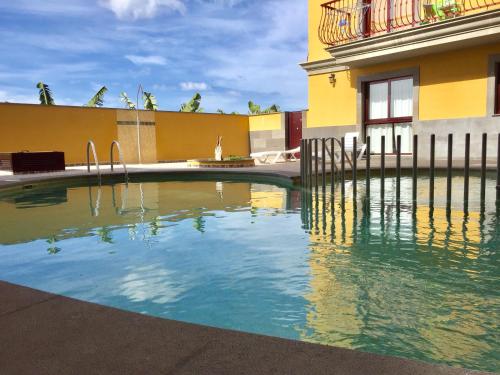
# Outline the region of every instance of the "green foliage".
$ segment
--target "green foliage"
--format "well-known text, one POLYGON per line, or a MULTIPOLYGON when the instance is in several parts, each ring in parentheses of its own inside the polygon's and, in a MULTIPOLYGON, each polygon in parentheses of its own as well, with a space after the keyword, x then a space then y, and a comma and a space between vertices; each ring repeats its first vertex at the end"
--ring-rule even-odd
POLYGON ((122 92, 120 95, 121 100, 125 105, 126 108, 132 110, 136 109, 136 105, 131 101, 126 92, 122 92))
POLYGON ((39 82, 36 86, 39 90, 39 96, 40 104, 43 105, 55 105, 54 99, 53 99, 51 90, 50 89, 48 85, 43 83, 44 82, 39 82))
POLYGON ((61 250, 62 249, 56 246, 57 239, 54 235, 45 241, 50 245, 47 249, 47 251, 50 255, 54 255, 60 252, 61 250))
MULTIPOLYGON (((226 112, 225 112, 221 109, 217 109, 216 113, 221 114, 227 114, 226 112)), ((234 111, 228 114, 235 115, 238 115, 239 113, 234 111)))
POLYGON ((249 114, 259 114, 261 113, 261 109, 260 105, 258 105, 254 103, 251 101, 248 102, 249 114))
POLYGON ((238 161, 247 160, 248 158, 241 156, 230 155, 224 160, 233 161, 238 161))
POLYGON ((198 216, 200 217, 195 218, 193 224, 194 229, 195 229, 201 233, 205 233, 205 227, 206 225, 205 220, 203 216, 198 216))
POLYGON ((113 240, 111 234, 111 228, 107 227, 108 226, 104 226, 96 230, 97 235, 99 236, 102 242, 112 244, 113 242, 113 240))
POLYGON ((274 104, 264 110, 263 113, 275 113, 280 112, 280 107, 278 105, 274 104))
POLYGON ((97 92, 88 102, 86 106, 89 107, 102 107, 103 105, 103 98, 105 94, 108 90, 104 85, 103 87, 97 91, 97 92))
POLYGON ((150 232, 151 236, 157 236, 159 233, 160 228, 161 230, 161 218, 162 217, 158 216, 153 219, 153 221, 149 224, 150 232))
POLYGON ((274 104, 267 108, 263 110, 261 110, 261 106, 256 104, 251 101, 248 102, 249 114, 253 115, 264 114, 275 113, 280 112, 280 108, 278 105, 274 104))
POLYGON ((204 108, 200 108, 201 100, 201 95, 197 92, 192 98, 192 99, 187 102, 182 104, 180 108, 180 112, 184 112, 199 113, 204 112, 204 108))
POLYGON ((144 104, 144 108, 147 110, 156 111, 158 110, 157 100, 155 96, 151 93, 147 92, 144 92, 143 95, 144 104))

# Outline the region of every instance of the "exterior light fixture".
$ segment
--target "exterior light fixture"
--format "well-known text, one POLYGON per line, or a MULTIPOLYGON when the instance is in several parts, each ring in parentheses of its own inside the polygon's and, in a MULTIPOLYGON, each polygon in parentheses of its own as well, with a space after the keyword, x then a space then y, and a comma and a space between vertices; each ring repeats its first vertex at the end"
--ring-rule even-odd
POLYGON ((335 86, 336 82, 336 78, 334 73, 331 73, 329 77, 329 81, 332 86, 335 86))

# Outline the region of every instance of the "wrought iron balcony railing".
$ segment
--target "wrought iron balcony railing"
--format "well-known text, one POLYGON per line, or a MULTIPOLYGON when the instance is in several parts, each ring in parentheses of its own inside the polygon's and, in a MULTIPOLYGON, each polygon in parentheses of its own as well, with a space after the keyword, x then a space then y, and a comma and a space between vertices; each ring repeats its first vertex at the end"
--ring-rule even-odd
POLYGON ((321 5, 322 13, 319 29, 319 37, 322 43, 332 46, 363 38, 379 35, 385 33, 416 27, 444 20, 473 14, 494 9, 500 9, 500 0, 333 0, 321 5))

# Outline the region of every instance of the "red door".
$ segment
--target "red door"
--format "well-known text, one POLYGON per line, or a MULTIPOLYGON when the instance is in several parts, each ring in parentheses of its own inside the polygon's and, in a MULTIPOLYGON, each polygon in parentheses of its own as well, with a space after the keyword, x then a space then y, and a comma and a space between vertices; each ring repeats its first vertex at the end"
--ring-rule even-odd
MULTIPOLYGON (((287 147, 288 150, 300 147, 300 143, 302 139, 302 111, 296 112, 287 112, 288 117, 287 128, 288 128, 287 147)), ((296 156, 300 155, 300 153, 297 153, 296 156)))

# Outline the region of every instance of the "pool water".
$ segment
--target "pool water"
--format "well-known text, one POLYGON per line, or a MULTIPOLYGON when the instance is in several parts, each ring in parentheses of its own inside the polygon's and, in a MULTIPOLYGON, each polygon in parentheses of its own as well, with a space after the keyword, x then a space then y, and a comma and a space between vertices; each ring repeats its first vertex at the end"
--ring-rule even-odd
POLYGON ((411 179, 403 178, 400 208, 393 198, 394 180, 387 178, 385 202, 380 202, 377 179, 372 179, 370 200, 366 198, 362 180, 355 199, 348 184, 345 199, 340 199, 338 188, 333 197, 328 186, 325 194, 263 184, 240 181, 147 181, 98 187, 79 184, 42 186, 0 193, 0 279, 46 291, 149 315, 218 327, 325 344, 481 370, 500 371, 500 219, 494 197, 494 181, 488 180, 487 203, 482 211, 475 195, 479 179, 472 177, 470 211, 464 216, 460 191, 455 193, 449 211, 443 203, 445 179, 436 179, 436 204, 431 210, 426 200, 425 179, 416 208, 410 203, 411 179))

